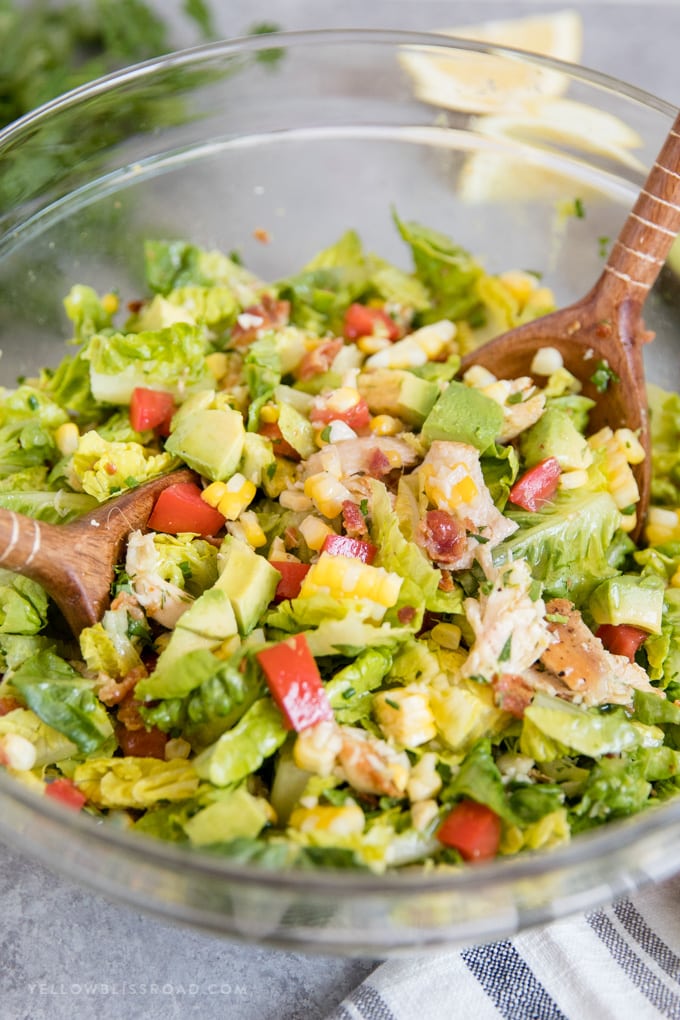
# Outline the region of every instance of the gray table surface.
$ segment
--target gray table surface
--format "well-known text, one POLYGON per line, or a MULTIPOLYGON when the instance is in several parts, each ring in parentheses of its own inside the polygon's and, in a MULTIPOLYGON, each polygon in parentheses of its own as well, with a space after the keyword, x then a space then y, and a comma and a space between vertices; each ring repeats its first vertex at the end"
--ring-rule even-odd
MULTIPOLYGON (((307 956, 235 944, 215 937, 181 929, 109 902, 42 868, 30 859, 0 845, 0 891, 2 906, 0 965, 0 1017, 4 1020, 46 1020, 135 1017, 168 1020, 173 1017, 234 1018, 249 1020, 318 1020, 332 1010, 379 961, 307 956)), ((212 0, 223 36, 242 35, 255 21, 275 21, 284 29, 347 27, 435 28, 572 7, 581 13, 584 26, 583 64, 626 80, 673 103, 680 103, 680 75, 676 45, 680 34, 680 0, 651 3, 604 0, 577 3, 415 0, 212 0)), ((179 2, 158 2, 164 11, 179 8, 179 2)))

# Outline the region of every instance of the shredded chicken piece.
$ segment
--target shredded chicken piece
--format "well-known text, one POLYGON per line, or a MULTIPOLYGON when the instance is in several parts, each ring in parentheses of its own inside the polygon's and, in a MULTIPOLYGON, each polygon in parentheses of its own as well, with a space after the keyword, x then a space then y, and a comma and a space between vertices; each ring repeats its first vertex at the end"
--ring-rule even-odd
MULTIPOLYGON (((393 470, 398 470, 414 465, 418 458, 417 454, 409 444, 396 437, 365 436, 341 441, 332 445, 337 455, 336 467, 340 480, 355 475, 367 475, 379 477, 393 470)), ((311 456, 305 463, 303 469, 303 479, 327 469, 333 471, 327 464, 330 455, 326 448, 311 456)))
POLYGON ((548 647, 552 639, 549 627, 545 620, 545 604, 541 598, 532 600, 529 593, 532 579, 528 565, 524 560, 493 568, 489 578, 493 586, 487 594, 480 593, 479 599, 465 599, 464 611, 476 637, 462 670, 465 676, 482 676, 489 680, 500 674, 521 674, 538 660, 548 647))
POLYGON ((129 536, 125 565, 138 603, 144 607, 148 615, 167 628, 173 628, 182 614, 189 608, 193 599, 179 587, 162 578, 159 572, 159 555, 153 540, 153 534, 136 531, 129 536))
POLYGON ((659 693, 651 684, 644 669, 624 656, 616 655, 606 650, 601 642, 590 630, 584 622, 580 612, 567 599, 552 599, 546 608, 548 614, 564 618, 564 623, 559 619, 549 623, 550 632, 557 638, 545 650, 541 656, 541 662, 553 677, 546 677, 547 683, 557 681, 563 689, 563 695, 578 699, 587 705, 620 704, 629 705, 632 701, 634 690, 659 693))
MULTIPOLYGON (((479 453, 472 445, 456 442, 440 440, 433 442, 425 458, 417 470, 432 502, 438 509, 451 513, 461 524, 467 534, 456 557, 442 561, 432 560, 439 566, 444 566, 454 570, 465 569, 471 566, 480 546, 491 549, 516 530, 517 524, 506 517, 496 508, 482 476, 479 453), (467 483, 468 494, 456 497, 456 489, 461 483, 459 476, 467 483)), ((427 540, 422 530, 415 537, 416 541, 429 556, 427 540)))
POLYGON ((522 400, 515 403, 506 402, 502 405, 504 421, 499 440, 504 443, 516 438, 523 431, 538 421, 542 415, 545 408, 546 399, 544 394, 536 389, 532 379, 528 377, 520 377, 509 382, 509 396, 522 395, 522 400))

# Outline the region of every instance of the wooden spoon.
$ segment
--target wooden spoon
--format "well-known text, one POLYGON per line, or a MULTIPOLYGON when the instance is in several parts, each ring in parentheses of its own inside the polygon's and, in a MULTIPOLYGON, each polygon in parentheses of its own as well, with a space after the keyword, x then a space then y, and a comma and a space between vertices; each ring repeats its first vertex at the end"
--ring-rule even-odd
POLYGON ((635 537, 641 531, 649 501, 651 467, 649 453, 648 413, 641 347, 654 336, 645 330, 642 318, 643 304, 662 267, 680 227, 680 119, 678 115, 637 199, 614 244, 601 275, 590 292, 574 304, 509 331, 464 356, 462 370, 475 364, 484 366, 500 378, 512 378, 529 374, 533 356, 541 347, 550 346, 559 349, 566 367, 583 383, 583 393, 597 401, 589 419, 594 431, 608 424, 613 429, 627 427, 637 432, 647 455, 644 461, 633 468, 640 493, 635 537), (598 392, 591 379, 600 361, 605 361, 618 380, 611 380, 604 393, 598 392))
POLYGON ((0 509, 0 566, 17 572, 41 584, 60 609, 73 633, 77 636, 83 628, 98 622, 108 605, 110 589, 126 538, 134 530, 144 528, 159 493, 173 483, 195 480, 195 475, 188 469, 178 469, 105 502, 93 510, 64 525, 47 524, 15 512, 0 509))

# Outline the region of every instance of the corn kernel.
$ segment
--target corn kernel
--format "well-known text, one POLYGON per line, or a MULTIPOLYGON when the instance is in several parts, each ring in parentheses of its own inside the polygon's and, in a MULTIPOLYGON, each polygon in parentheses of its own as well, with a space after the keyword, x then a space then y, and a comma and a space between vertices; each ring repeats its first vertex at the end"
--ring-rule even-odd
POLYGON ((497 377, 492 372, 480 365, 474 365, 463 374, 463 382, 470 387, 481 389, 492 384, 497 381, 497 377))
POLYGON ((436 796, 442 786, 442 780, 437 768, 437 755, 432 752, 427 752, 412 766, 407 787, 407 792, 410 800, 414 802, 428 799, 436 796))
POLYGON ((357 389, 352 386, 342 386, 337 389, 325 400, 324 405, 327 410, 341 414, 353 408, 360 401, 360 395, 357 389))
POLYGON ((558 485, 560 489, 570 491, 587 485, 589 480, 587 471, 584 469, 576 469, 562 472, 559 478, 558 485))
POLYGON ((615 431, 614 436, 620 446, 623 450, 625 458, 629 464, 638 464, 643 462, 646 456, 645 451, 638 438, 632 430, 627 428, 622 428, 615 431))
POLYGON ((180 737, 168 740, 164 749, 164 756, 166 760, 181 759, 187 759, 191 753, 192 748, 189 742, 180 737))
POLYGON ((670 587, 680 588, 680 567, 678 567, 672 576, 670 580, 670 587))
POLYGON ((225 483, 225 490, 218 502, 217 509, 227 520, 235 521, 241 513, 252 501, 257 491, 257 487, 238 472, 225 483))
POLYGON ((71 456, 77 449, 80 436, 79 430, 76 424, 71 422, 67 422, 59 426, 55 433, 55 443, 62 456, 71 456))
POLYGON ((302 583, 300 597, 304 598, 312 596, 318 592, 331 594, 337 598, 360 599, 375 603, 384 610, 396 604, 403 580, 398 574, 388 572, 383 568, 369 565, 356 558, 335 556, 323 552, 318 561, 311 566, 302 583))
POLYGON ((646 542, 651 545, 658 545, 666 542, 680 540, 680 512, 677 510, 651 506, 648 512, 645 530, 646 542))
POLYGON ((219 481, 215 481, 202 490, 201 497, 206 503, 216 509, 221 499, 227 491, 226 483, 219 481))
POLYGON ((103 295, 101 299, 101 306, 108 315, 113 315, 119 310, 119 297, 115 294, 110 292, 103 295))
POLYGON ((282 507, 298 512, 299 511, 311 510, 313 507, 313 501, 303 492, 298 489, 286 489, 281 492, 279 496, 279 502, 282 507))
POLYGON ((607 425, 589 438, 588 443, 592 449, 604 451, 605 457, 604 468, 608 483, 608 487, 614 501, 619 509, 623 509, 636 503, 639 499, 639 490, 636 481, 626 457, 624 445, 620 443, 616 436, 607 425))
POLYGON ((36 750, 33 744, 26 738, 18 734, 10 733, 0 736, 0 763, 15 771, 28 771, 33 768, 36 762, 36 750))
POLYGON ((504 406, 511 392, 511 384, 509 380, 497 380, 483 388, 481 392, 486 396, 493 400, 501 406, 504 406))
POLYGON ((308 547, 315 551, 319 551, 322 547, 327 536, 335 534, 332 528, 319 518, 313 515, 309 515, 300 522, 299 529, 308 547))
POLYGON ((393 436, 398 434, 403 431, 404 427, 402 422, 398 419, 386 414, 380 414, 373 418, 370 423, 370 429, 373 434, 379 436, 393 436))
POLYGON ((328 472, 324 471, 310 476, 304 482, 304 494, 311 500, 322 515, 330 519, 334 518, 341 512, 343 502, 351 498, 351 494, 343 484, 328 472))
POLYGON ((387 338, 376 336, 366 336, 358 339, 356 345, 361 352, 366 355, 371 355, 391 347, 391 341, 387 338))
POLYGON ((239 517, 239 522, 243 530, 246 542, 253 548, 259 548, 265 545, 267 541, 265 533, 259 523, 257 516, 254 511, 244 510, 239 517))
POLYGON ((359 806, 353 801, 348 801, 340 806, 320 805, 313 808, 295 808, 291 814, 289 824, 293 828, 303 832, 322 832, 337 837, 346 837, 361 833, 364 829, 365 819, 363 812, 359 806))
POLYGON ((437 732, 427 693, 413 686, 390 690, 376 695, 373 701, 374 713, 384 736, 390 738, 401 747, 414 748, 435 738, 437 732))
POLYGON ((451 650, 455 650, 459 647, 462 636, 461 629, 454 624, 446 623, 438 623, 431 630, 430 635, 433 640, 442 647, 451 650))
POLYGON ((499 278, 517 301, 522 308, 536 290, 536 278, 530 274, 520 270, 510 270, 501 274, 499 278))
POLYGON ((634 513, 630 514, 622 514, 620 520, 619 527, 622 532, 627 533, 632 532, 635 528, 637 524, 637 514, 634 513))
POLYGON ((227 356, 224 352, 214 352, 206 356, 205 361, 206 366, 217 383, 227 375, 229 368, 229 360, 227 356))
POLYGON ((433 820, 437 817, 439 810, 437 802, 431 799, 417 801, 411 807, 411 818, 414 829, 420 832, 424 831, 433 820))
POLYGON ((538 350, 535 354, 531 364, 530 371, 532 375, 539 375, 548 377, 563 368, 563 358, 560 351, 556 348, 547 346, 538 350))
POLYGON ((278 421, 280 412, 278 406, 271 404, 265 404, 260 411, 260 420, 265 423, 275 423, 278 421))

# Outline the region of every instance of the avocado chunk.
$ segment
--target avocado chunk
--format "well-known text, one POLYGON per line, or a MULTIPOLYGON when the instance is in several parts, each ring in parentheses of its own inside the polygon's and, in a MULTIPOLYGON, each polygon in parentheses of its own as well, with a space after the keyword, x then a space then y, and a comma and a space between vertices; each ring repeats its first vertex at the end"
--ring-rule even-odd
POLYGON ((243 452, 245 431, 242 415, 232 408, 225 407, 220 409, 208 408, 198 408, 190 413, 179 415, 165 448, 171 453, 179 457, 200 474, 214 480, 227 480, 237 469, 243 452))
POLYGON ((247 544, 229 535, 223 541, 218 556, 219 576, 215 586, 227 595, 231 603, 240 633, 244 635, 250 632, 257 623, 260 617, 273 598, 281 575, 263 556, 258 554, 247 544))
POLYGON ((406 370, 378 369, 360 374, 358 378, 358 390, 373 414, 387 414, 398 418, 406 423, 417 427, 422 425, 441 392, 437 383, 423 379, 406 370))
POLYGON ((477 390, 453 379, 436 402, 424 422, 421 433, 427 444, 437 440, 454 441, 468 444, 483 452, 491 446, 502 431, 504 417, 502 409, 498 403, 477 390))
POLYGON ((595 623, 599 625, 606 624, 614 625, 625 624, 635 626, 658 635, 661 631, 665 584, 659 576, 652 574, 642 576, 633 574, 624 574, 619 576, 608 578, 596 587, 590 597, 589 609, 595 623))
POLYGON ((283 439, 304 459, 309 457, 317 450, 314 427, 309 419, 288 403, 278 403, 279 412, 278 423, 283 439))
POLYGON ((230 841, 240 837, 255 838, 268 821, 265 801, 250 794, 243 785, 229 793, 227 797, 218 800, 199 811, 184 824, 184 829, 192 844, 199 846, 230 841))
POLYGON ((236 636, 238 632, 237 624, 230 600, 224 592, 214 587, 202 594, 179 619, 166 646, 159 657, 154 675, 165 671, 186 653, 199 650, 212 650, 229 638, 236 636))
POLYGON ((586 468, 592 463, 592 453, 584 437, 575 426, 571 417, 564 411, 554 407, 548 407, 537 422, 521 434, 520 441, 521 452, 527 467, 531 467, 550 457, 556 458, 562 470, 574 470, 586 468))

